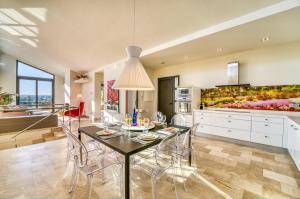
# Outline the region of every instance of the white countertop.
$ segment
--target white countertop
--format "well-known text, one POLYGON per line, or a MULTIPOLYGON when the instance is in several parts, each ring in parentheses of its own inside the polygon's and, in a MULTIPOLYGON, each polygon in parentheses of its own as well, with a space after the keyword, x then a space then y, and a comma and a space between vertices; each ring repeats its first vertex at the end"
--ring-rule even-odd
POLYGON ((260 115, 265 115, 280 116, 282 117, 287 116, 296 117, 300 117, 300 112, 279 111, 259 110, 241 109, 217 108, 206 108, 202 110, 198 109, 194 109, 193 111, 210 111, 218 113, 222 113, 230 112, 240 114, 240 113, 243 114, 260 115))

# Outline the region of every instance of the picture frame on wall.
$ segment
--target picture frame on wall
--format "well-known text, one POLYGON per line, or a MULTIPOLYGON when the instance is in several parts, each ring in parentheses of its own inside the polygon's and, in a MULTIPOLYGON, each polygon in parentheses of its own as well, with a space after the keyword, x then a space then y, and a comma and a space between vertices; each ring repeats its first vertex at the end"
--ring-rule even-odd
POLYGON ((120 112, 119 111, 119 90, 114 89, 112 88, 115 82, 115 80, 111 80, 107 81, 107 96, 106 109, 110 111, 120 112))

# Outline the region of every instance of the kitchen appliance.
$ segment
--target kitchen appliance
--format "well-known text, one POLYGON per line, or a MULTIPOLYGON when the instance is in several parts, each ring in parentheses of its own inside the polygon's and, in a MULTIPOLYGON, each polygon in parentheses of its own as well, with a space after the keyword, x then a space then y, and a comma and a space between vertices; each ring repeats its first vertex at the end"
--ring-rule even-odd
POLYGON ((192 109, 198 109, 200 104, 200 89, 195 87, 178 87, 175 91, 175 113, 178 114, 192 114, 192 109))
POLYGON ((191 113, 192 109, 191 111, 191 102, 189 101, 180 101, 176 102, 176 113, 191 113))
POLYGON ((178 101, 189 101, 193 100, 191 98, 192 92, 192 88, 185 88, 179 87, 175 92, 175 100, 178 101))
POLYGON ((200 88, 194 87, 177 87, 175 91, 175 113, 176 117, 174 117, 174 124, 182 126, 191 127, 193 123, 192 120, 193 120, 192 113, 193 109, 198 109, 200 105, 200 101, 201 95, 200 88))
POLYGON ((241 84, 239 80, 239 75, 240 63, 237 61, 233 61, 235 62, 229 62, 227 65, 227 79, 228 83, 223 85, 218 85, 215 87, 219 87, 234 86, 250 86, 250 84, 241 84))

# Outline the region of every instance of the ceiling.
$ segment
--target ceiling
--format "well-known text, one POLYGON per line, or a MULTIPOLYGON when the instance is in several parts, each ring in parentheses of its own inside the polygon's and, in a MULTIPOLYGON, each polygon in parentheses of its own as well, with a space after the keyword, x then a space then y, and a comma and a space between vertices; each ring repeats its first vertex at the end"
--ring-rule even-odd
MULTIPOLYGON (((26 62, 57 74, 63 74, 66 67, 76 71, 89 71, 113 63, 126 57, 124 48, 132 43, 133 0, 91 0, 87 1, 81 0, 28 0, 24 1, 16 0, 0 0, 0 47, 2 51, 26 62)), ((193 32, 211 27, 224 22, 280 2, 279 0, 186 0, 136 0, 136 44, 145 49, 150 49, 161 44, 184 36, 193 32)), ((245 27, 241 26, 237 29, 227 30, 219 37, 215 35, 202 41, 197 40, 195 44, 188 43, 175 48, 166 49, 158 54, 147 55, 143 58, 146 63, 154 67, 164 59, 167 63, 178 63, 175 55, 182 55, 183 50, 192 57, 198 58, 210 56, 206 51, 214 52, 216 47, 223 47, 225 52, 230 46, 233 50, 239 49, 232 46, 238 40, 232 41, 232 35, 236 31, 246 31, 255 32, 250 25, 245 27), (203 42, 208 45, 208 50, 204 48, 203 42)), ((265 28, 263 23, 254 27, 265 28)), ((236 39, 245 41, 242 37, 236 39)), ((239 48, 246 48, 244 44, 239 48)))
POLYGON ((300 41, 300 28, 299 24, 300 14, 300 7, 298 7, 265 18, 241 25, 196 39, 176 46, 165 49, 159 51, 142 57, 142 61, 144 65, 153 68, 163 67, 191 62, 198 60, 219 56, 236 52, 262 48, 293 42, 300 41), (263 38, 270 40, 262 42, 263 38))

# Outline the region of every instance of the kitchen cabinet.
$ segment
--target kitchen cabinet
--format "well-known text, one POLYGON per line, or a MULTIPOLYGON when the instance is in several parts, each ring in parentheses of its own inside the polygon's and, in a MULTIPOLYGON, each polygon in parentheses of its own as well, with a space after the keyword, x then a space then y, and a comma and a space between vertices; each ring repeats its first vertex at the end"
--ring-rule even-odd
POLYGON ((281 147, 282 147, 282 137, 283 136, 269 133, 260 133, 252 132, 251 135, 251 142, 263 144, 272 146, 281 147))
POLYGON ((300 170, 300 126, 293 121, 289 119, 288 124, 288 131, 287 146, 289 153, 294 161, 298 169, 300 170))
POLYGON ((203 110, 195 110, 193 114, 193 123, 199 123, 200 125, 197 131, 199 135, 203 133, 218 136, 245 141, 283 148, 283 146, 287 148, 298 169, 300 170, 300 117, 288 117, 284 115, 269 114, 269 112, 259 114, 251 112, 239 112, 203 110))
POLYGON ((191 114, 176 114, 175 118, 174 119, 175 126, 176 125, 190 127, 193 125, 193 118, 191 114))
POLYGON ((199 122, 200 126, 198 129, 198 133, 204 133, 235 139, 247 141, 250 141, 251 119, 251 117, 246 115, 233 114, 223 113, 219 113, 200 111, 202 112, 194 112, 194 124, 199 122))
POLYGON ((252 121, 252 131, 254 132, 265 133, 269 133, 281 135, 283 134, 284 127, 282 122, 282 124, 269 122, 260 122, 252 121))
POLYGON ((194 116, 193 123, 200 123, 203 127, 198 129, 199 133, 203 133, 215 135, 235 139, 268 145, 272 146, 281 147, 283 146, 284 122, 283 117, 274 117, 266 115, 259 116, 246 112, 212 111, 201 110, 199 111, 194 111, 194 116))

